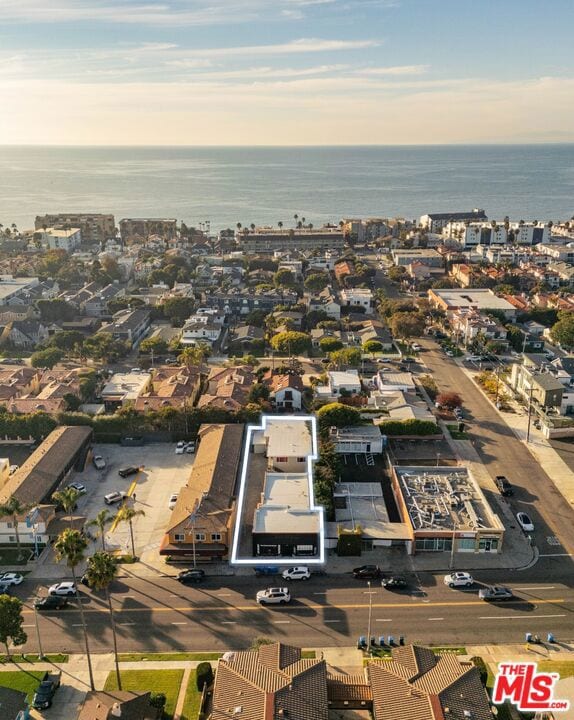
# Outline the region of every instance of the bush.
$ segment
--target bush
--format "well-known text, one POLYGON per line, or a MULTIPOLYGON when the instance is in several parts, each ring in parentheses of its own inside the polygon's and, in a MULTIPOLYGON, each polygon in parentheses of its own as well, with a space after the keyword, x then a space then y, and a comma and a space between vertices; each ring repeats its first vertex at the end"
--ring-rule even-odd
POLYGON ((488 670, 486 665, 482 657, 478 656, 473 656, 470 660, 474 665, 478 669, 481 681, 484 686, 486 686, 488 675, 488 670))
POLYGON ((167 700, 165 693, 158 693, 152 692, 150 698, 149 702, 151 706, 157 709, 163 710, 166 704, 167 700))
POLYGON ((213 680, 213 671, 210 662, 202 662, 198 664, 196 671, 196 683, 198 691, 202 691, 205 685, 210 686, 213 680))
POLYGON ((390 420, 381 422, 379 425, 382 434, 390 436, 407 436, 411 435, 418 436, 427 436, 440 434, 440 430, 435 422, 416 419, 409 419, 404 421, 390 420))

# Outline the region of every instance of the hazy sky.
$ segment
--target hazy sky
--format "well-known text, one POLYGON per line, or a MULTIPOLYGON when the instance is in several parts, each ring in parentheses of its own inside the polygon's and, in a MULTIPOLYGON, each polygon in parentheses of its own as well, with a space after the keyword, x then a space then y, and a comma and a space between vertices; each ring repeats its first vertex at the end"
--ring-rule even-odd
POLYGON ((574 0, 0 0, 0 144, 279 144, 403 144, 497 142, 574 142, 574 54, 572 50, 574 0))

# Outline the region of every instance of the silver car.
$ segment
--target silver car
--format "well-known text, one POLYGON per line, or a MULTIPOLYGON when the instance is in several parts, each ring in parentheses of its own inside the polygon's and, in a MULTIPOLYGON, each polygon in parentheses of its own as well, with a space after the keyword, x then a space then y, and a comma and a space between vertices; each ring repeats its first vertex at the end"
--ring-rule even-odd
POLYGON ((284 604, 290 602, 291 598, 288 588, 281 588, 273 587, 257 592, 256 598, 257 602, 262 605, 273 604, 284 604))

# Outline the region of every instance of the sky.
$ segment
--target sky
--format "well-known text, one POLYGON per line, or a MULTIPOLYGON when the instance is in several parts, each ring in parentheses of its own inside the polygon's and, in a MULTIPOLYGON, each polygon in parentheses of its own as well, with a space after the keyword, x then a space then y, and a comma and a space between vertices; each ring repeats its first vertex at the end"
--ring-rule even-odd
POLYGON ((320 145, 574 142, 574 55, 572 48, 574 1, 565 0, 0 0, 0 86, 3 107, 0 117, 0 144, 109 145, 320 145))

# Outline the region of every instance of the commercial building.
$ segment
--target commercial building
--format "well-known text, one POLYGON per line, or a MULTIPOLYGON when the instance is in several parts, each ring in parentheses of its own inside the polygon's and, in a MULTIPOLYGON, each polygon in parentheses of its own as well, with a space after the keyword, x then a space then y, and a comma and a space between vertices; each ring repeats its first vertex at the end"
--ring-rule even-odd
POLYGON ((158 235, 165 239, 172 239, 176 237, 177 231, 177 220, 170 218, 129 218, 120 220, 120 234, 123 241, 135 236, 146 238, 151 235, 158 235))
POLYGON ((393 491, 403 522, 409 526, 411 538, 407 545, 409 554, 420 552, 436 551, 464 553, 501 553, 504 535, 504 525, 490 507, 482 491, 468 470, 464 467, 392 466, 393 491))
POLYGON ((186 485, 181 488, 160 548, 160 555, 184 556, 199 561, 222 560, 228 556, 235 514, 235 486, 241 456, 244 426, 240 424, 213 424, 200 426, 198 437, 199 444, 193 466, 186 485))
POLYGON ((23 305, 31 304, 31 292, 33 288, 39 284, 39 278, 35 277, 14 277, 8 274, 2 274, 0 277, 0 306, 23 305))
POLYGON ((419 221, 421 226, 432 233, 439 233, 450 222, 459 221, 463 222, 468 221, 484 221, 488 219, 483 209, 473 209, 472 211, 464 212, 440 213, 432 213, 421 216, 419 221))
POLYGON ((443 289, 445 290, 431 289, 428 292, 428 297, 430 302, 433 306, 443 310, 449 315, 461 309, 483 311, 495 311, 502 312, 507 319, 514 319, 516 315, 517 311, 515 307, 505 299, 498 296, 490 289, 474 289, 466 288, 464 289, 443 289))
POLYGON ((444 260, 441 254, 431 248, 413 248, 411 249, 395 249, 391 250, 391 256, 395 265, 405 267, 407 267, 415 262, 420 262, 429 267, 441 268, 444 267, 444 260))
POLYGON ((58 213, 38 216, 35 219, 35 229, 40 230, 47 228, 76 227, 80 229, 83 243, 100 243, 110 238, 115 237, 116 232, 114 214, 84 213, 58 213))
POLYGON ((336 452, 340 454, 379 454, 383 452, 383 448, 385 443, 385 439, 379 428, 373 425, 361 425, 338 428, 336 427, 330 428, 329 439, 334 445, 336 452))
POLYGON ((277 252, 298 251, 302 252, 315 249, 328 250, 343 250, 345 239, 343 231, 337 227, 327 226, 319 229, 307 228, 282 230, 270 228, 257 228, 253 231, 243 230, 237 232, 236 236, 239 246, 246 254, 265 254, 277 252))
POLYGON ((92 445, 93 429, 85 426, 62 426, 54 429, 16 472, 12 474, 0 491, 0 504, 5 502, 14 495, 23 505, 37 505, 50 500, 51 496, 61 482, 74 470, 82 471, 92 445))

